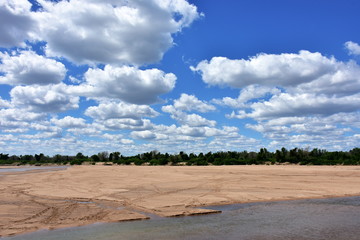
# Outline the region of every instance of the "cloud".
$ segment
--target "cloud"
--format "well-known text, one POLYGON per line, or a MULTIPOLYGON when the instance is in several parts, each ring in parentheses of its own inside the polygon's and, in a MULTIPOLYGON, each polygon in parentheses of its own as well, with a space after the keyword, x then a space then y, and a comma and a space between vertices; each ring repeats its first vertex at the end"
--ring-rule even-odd
POLYGON ((178 126, 172 125, 168 126, 164 125, 155 125, 151 132, 162 137, 167 136, 167 139, 178 140, 185 140, 194 141, 199 140, 199 138, 205 139, 211 137, 226 137, 230 138, 239 136, 238 131, 240 130, 236 127, 225 126, 221 129, 213 127, 203 126, 193 126, 185 125, 177 127, 178 126))
POLYGON ((122 135, 118 134, 114 135, 116 134, 107 134, 107 133, 102 136, 102 137, 108 140, 113 141, 119 142, 123 144, 133 144, 134 142, 133 140, 124 138, 122 135))
POLYGON ((349 41, 345 43, 345 46, 348 51, 350 55, 360 55, 360 45, 354 42, 350 41, 349 41))
POLYGON ((102 136, 103 132, 99 129, 98 129, 92 125, 88 125, 87 127, 73 128, 67 129, 67 132, 73 134, 73 135, 77 135, 77 139, 82 139, 87 136, 98 137, 98 136, 102 136))
POLYGON ((357 104, 360 100, 360 94, 339 98, 334 97, 330 98, 324 95, 304 94, 294 94, 282 93, 282 94, 274 96, 268 101, 252 103, 251 106, 252 112, 248 113, 244 111, 240 111, 238 115, 233 114, 229 117, 242 118, 248 117, 260 120, 263 119, 270 119, 280 117, 302 116, 313 115, 328 116, 336 113, 345 112, 351 112, 359 110, 360 108, 359 104, 357 104))
POLYGON ((205 137, 207 128, 203 127, 193 127, 186 125, 182 125, 184 126, 180 126, 177 130, 178 134, 179 134, 192 137, 200 138, 205 137))
POLYGON ((11 97, 11 101, 15 106, 26 109, 30 111, 41 112, 56 113, 78 108, 79 97, 72 96, 68 94, 67 90, 67 86, 64 84, 56 84, 58 85, 34 86, 17 86, 13 88, 10 92, 11 97))
POLYGON ((94 106, 90 107, 85 111, 85 115, 92 117, 94 119, 100 120, 115 119, 123 119, 125 118, 130 119, 139 120, 144 117, 155 117, 159 115, 157 112, 150 107, 146 105, 141 105, 129 104, 122 102, 118 103, 110 102, 108 103, 102 103, 98 106, 94 106))
POLYGON ((212 127, 216 125, 216 121, 206 119, 196 114, 186 114, 186 113, 176 109, 173 105, 162 106, 162 111, 165 112, 170 113, 172 118, 176 120, 181 124, 190 126, 194 127, 207 126, 212 126, 212 127))
POLYGON ((55 119, 55 118, 50 121, 57 126, 58 126, 62 128, 83 128, 87 126, 85 119, 81 118, 76 118, 69 116, 67 116, 61 119, 55 119))
MULTIPOLYGON (((191 70, 200 72, 204 81, 210 85, 228 86, 242 89, 237 99, 226 97, 222 99, 212 99, 214 103, 240 109, 242 110, 225 115, 230 118, 252 118, 260 123, 256 126, 251 125, 253 130, 262 131, 264 121, 270 121, 281 118, 304 117, 318 117, 323 118, 341 113, 351 113, 358 112, 360 108, 357 103, 360 102, 360 66, 353 61, 347 62, 341 62, 332 57, 326 57, 318 53, 313 53, 306 51, 301 51, 297 54, 260 54, 247 60, 232 60, 222 57, 216 57, 208 61, 203 61, 191 70)), ((273 129, 280 134, 289 134, 295 127, 291 129, 287 126, 277 126, 273 129)), ((304 125, 298 125, 299 129, 304 125)), ((339 133, 345 133, 342 129, 339 133)))
POLYGON ((360 128, 360 113, 358 110, 357 112, 349 113, 340 113, 332 115, 327 118, 327 122, 338 124, 342 124, 340 125, 356 128, 360 128))
POLYGON ((20 135, 20 138, 25 139, 47 139, 58 138, 62 138, 62 133, 61 129, 57 129, 51 132, 42 132, 34 134, 28 134, 20 135))
POLYGON ((335 96, 339 97, 352 95, 358 93, 360 90, 360 66, 354 62, 352 61, 347 63, 341 62, 336 62, 333 67, 334 71, 330 71, 329 73, 322 76, 309 82, 301 84, 292 88, 285 89, 289 92, 308 93, 320 94, 324 94, 330 97, 335 96))
POLYGON ((313 117, 304 117, 301 119, 297 118, 298 122, 297 123, 287 124, 281 124, 281 117, 279 123, 276 123, 276 121, 268 121, 263 123, 255 124, 247 124, 246 127, 262 133, 274 139, 281 138, 287 138, 292 135, 296 135, 303 134, 321 136, 321 135, 326 136, 342 135, 347 132, 351 131, 349 128, 337 127, 335 123, 329 121, 325 118, 313 117))
POLYGON ((174 101, 174 107, 177 109, 190 112, 191 111, 197 111, 202 112, 202 113, 216 110, 215 106, 212 105, 200 100, 195 96, 193 95, 189 95, 185 93, 182 93, 179 99, 175 100, 174 101))
POLYGON ((156 138, 156 134, 148 130, 143 130, 145 131, 136 131, 131 133, 131 137, 137 139, 147 140, 154 139, 156 138))
MULTIPOLYGON (((28 131, 29 127, 29 123, 25 122, 9 121, 0 118, 0 130, 3 132, 14 132, 18 133, 20 132, 24 132, 28 131)), ((3 135, 0 135, 0 139, 3 140, 3 135)))
POLYGON ((0 65, 0 72, 5 73, 5 76, 0 77, 0 84, 19 85, 27 85, 34 84, 41 85, 56 84, 61 82, 64 78, 66 74, 66 69, 63 64, 52 59, 48 59, 35 53, 31 51, 22 51, 19 55, 11 56, 6 53, 4 54, 0 53, 0 57, 2 62, 0 65))
POLYGON ((261 99, 267 96, 276 95, 280 94, 281 90, 277 88, 273 88, 265 86, 255 85, 250 85, 248 86, 243 88, 240 92, 239 97, 235 99, 229 97, 225 97, 221 99, 213 99, 212 102, 219 105, 227 106, 233 108, 243 108, 248 107, 250 103, 248 101, 257 99, 255 100, 261 99))
POLYGON ((221 129, 210 128, 206 128, 202 130, 198 129, 201 134, 197 136, 194 131, 188 131, 195 136, 185 135, 181 132, 187 132, 182 128, 178 128, 174 125, 168 126, 160 125, 156 127, 156 139, 151 139, 145 144, 139 146, 135 146, 134 150, 138 150, 139 152, 150 151, 155 149, 161 152, 175 153, 176 154, 182 151, 189 153, 205 153, 210 151, 214 152, 227 150, 239 151, 239 149, 253 150, 258 151, 260 142, 255 139, 246 137, 238 134, 239 129, 232 127, 225 127, 221 129), (208 131, 209 134, 202 135, 208 131), (205 137, 211 134, 211 137, 205 137), (182 141, 182 145, 178 143, 182 141))
POLYGON ((27 111, 23 109, 10 108, 8 109, 0 109, 0 118, 1 120, 10 121, 29 122, 37 121, 44 118, 45 116, 45 114, 41 113, 36 113, 27 111))
POLYGON ((175 100, 173 105, 167 105, 162 107, 162 111, 172 114, 170 116, 181 124, 193 127, 208 126, 214 127, 217 121, 209 120, 197 114, 188 114, 183 111, 189 112, 194 111, 198 111, 203 113, 216 110, 215 106, 212 105, 198 99, 196 96, 183 93, 180 98, 175 100))
POLYGON ((247 60, 243 59, 237 60, 231 60, 224 57, 214 57, 209 61, 205 60, 201 62, 195 67, 191 67, 192 70, 200 73, 204 82, 210 85, 229 86, 236 88, 242 88, 249 85, 258 84, 266 86, 284 86, 282 87, 295 86, 304 83, 310 82, 322 76, 336 72, 337 68, 337 61, 333 58, 328 58, 323 56, 319 53, 313 53, 303 50, 297 54, 285 53, 277 55, 273 54, 260 54, 247 60))
POLYGON ((103 130, 110 130, 114 131, 127 129, 126 130, 140 131, 147 130, 154 128, 153 127, 153 125, 150 120, 146 119, 137 119, 137 120, 129 118, 125 118, 123 119, 108 119, 104 121, 97 121, 96 124, 97 125, 103 130))
POLYGON ((181 31, 183 27, 189 26, 199 15, 196 7, 183 0, 163 0, 101 1, 89 0, 85 2, 80 0, 53 2, 38 0, 42 7, 42 11, 36 13, 36 17, 39 23, 41 31, 40 37, 47 42, 46 51, 47 56, 61 56, 79 64, 95 64, 99 63, 110 64, 130 64, 141 65, 160 61, 163 55, 173 44, 172 34, 181 31))
POLYGON ((0 109, 0 130, 4 132, 7 132, 20 133, 28 131, 32 126, 33 122, 36 122, 42 120, 46 117, 46 114, 40 113, 29 112, 29 111, 22 109, 9 108, 7 109, 0 109))
POLYGON ((79 95, 96 98, 104 98, 119 99, 126 102, 136 104, 151 104, 160 101, 159 96, 160 95, 167 93, 175 87, 176 77, 174 74, 170 73, 167 74, 160 70, 154 69, 141 70, 134 67, 125 66, 121 67, 114 67, 107 64, 104 69, 89 69, 85 74, 86 83, 72 87, 72 92, 79 95))
POLYGON ((356 146, 356 138, 350 123, 354 126, 360 126, 359 113, 340 113, 329 116, 314 116, 292 117, 286 117, 276 118, 265 121, 258 122, 257 124, 247 124, 246 127, 259 132, 263 134, 266 139, 272 140, 270 147, 276 148, 278 149, 284 146, 288 148, 304 148, 308 147, 315 148, 338 149, 339 145, 341 150, 345 146, 351 148, 356 146))
POLYGON ((206 119, 196 114, 190 114, 188 115, 180 116, 178 120, 182 124, 194 127, 207 126, 213 127, 216 125, 216 121, 206 119))
POLYGON ((0 109, 3 108, 10 108, 11 107, 11 103, 8 101, 1 98, 1 95, 0 98, 0 109))
POLYGON ((36 23, 30 11, 31 5, 30 1, 24 0, 8 0, 0 2, 0 24, 0 33, 0 47, 6 47, 25 46, 24 40, 29 40, 33 38, 32 32, 36 29, 36 23))
POLYGON ((283 117, 271 119, 266 121, 262 121, 255 125, 253 124, 247 124, 246 127, 253 129, 260 132, 268 134, 269 133, 273 134, 274 133, 278 134, 291 133, 297 132, 298 134, 305 133, 310 133, 316 135, 324 135, 324 131, 327 134, 332 133, 336 133, 340 131, 343 133, 350 131, 351 127, 358 128, 360 125, 360 115, 359 111, 354 113, 339 113, 329 116, 313 116, 291 117, 283 117))

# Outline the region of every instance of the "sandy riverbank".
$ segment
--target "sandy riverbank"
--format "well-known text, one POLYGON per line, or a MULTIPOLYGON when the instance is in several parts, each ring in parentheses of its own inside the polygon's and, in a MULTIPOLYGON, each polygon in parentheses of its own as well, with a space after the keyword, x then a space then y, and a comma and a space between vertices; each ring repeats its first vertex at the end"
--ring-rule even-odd
POLYGON ((0 173, 1 186, 0 207, 0 236, 6 236, 44 229, 50 229, 84 225, 99 222, 110 222, 143 219, 149 218, 142 213, 150 213, 162 216, 175 216, 207 213, 212 210, 197 209, 193 208, 209 205, 228 204, 258 201, 269 201, 308 198, 317 198, 360 195, 360 166, 208 166, 204 167, 168 166, 75 166, 65 170, 45 172, 24 172, 0 173))

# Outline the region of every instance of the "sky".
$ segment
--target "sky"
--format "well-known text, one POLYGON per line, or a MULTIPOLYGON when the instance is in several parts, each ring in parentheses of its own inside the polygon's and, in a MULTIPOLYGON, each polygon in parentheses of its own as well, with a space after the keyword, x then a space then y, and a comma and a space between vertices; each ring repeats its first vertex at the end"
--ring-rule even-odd
POLYGON ((282 148, 325 149, 331 151, 347 151, 359 146, 360 134, 360 2, 356 0, 244 0, 238 1, 194 0, 74 0, 0 0, 0 152, 19 155, 41 153, 52 156, 56 154, 73 155, 79 152, 90 155, 105 151, 133 155, 154 150, 171 153, 186 152, 255 151, 266 147, 270 152, 282 148))

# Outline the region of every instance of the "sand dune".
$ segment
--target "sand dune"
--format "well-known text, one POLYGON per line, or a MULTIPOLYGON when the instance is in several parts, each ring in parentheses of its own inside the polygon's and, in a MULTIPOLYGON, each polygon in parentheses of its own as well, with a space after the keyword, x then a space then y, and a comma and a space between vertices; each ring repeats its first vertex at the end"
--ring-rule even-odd
POLYGON ((211 210, 201 209, 202 206, 260 201, 268 201, 298 199, 303 198, 317 198, 360 195, 360 166, 290 166, 209 166, 203 167, 169 166, 81 166, 71 167, 65 170, 45 172, 28 172, 0 173, 1 188, 0 203, 0 236, 6 236, 44 229, 50 229, 84 225, 99 222, 109 222, 145 219, 152 213, 163 217, 211 213, 211 210))

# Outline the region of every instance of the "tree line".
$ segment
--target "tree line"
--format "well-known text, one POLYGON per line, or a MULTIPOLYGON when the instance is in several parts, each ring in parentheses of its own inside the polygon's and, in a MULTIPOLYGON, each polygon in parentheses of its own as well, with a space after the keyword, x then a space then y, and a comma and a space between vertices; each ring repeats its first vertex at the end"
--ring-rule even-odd
POLYGON ((12 155, 0 153, 0 165, 37 165, 52 164, 63 165, 67 164, 74 165, 104 163, 102 164, 135 165, 229 165, 241 165, 264 164, 290 164, 313 165, 360 165, 360 148, 355 148, 349 151, 328 151, 316 148, 311 150, 296 148, 289 150, 285 148, 271 152, 265 148, 261 148, 258 152, 250 151, 252 152, 244 151, 240 152, 232 151, 226 151, 202 153, 197 154, 193 153, 188 154, 182 151, 177 154, 160 153, 156 150, 132 156, 124 156, 119 152, 100 152, 91 156, 86 156, 82 153, 78 153, 74 156, 62 155, 58 154, 51 157, 43 154, 27 155, 12 155))

